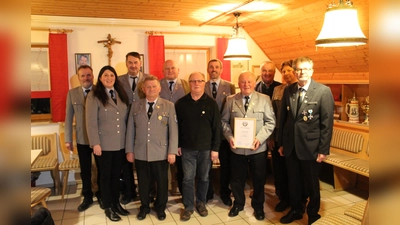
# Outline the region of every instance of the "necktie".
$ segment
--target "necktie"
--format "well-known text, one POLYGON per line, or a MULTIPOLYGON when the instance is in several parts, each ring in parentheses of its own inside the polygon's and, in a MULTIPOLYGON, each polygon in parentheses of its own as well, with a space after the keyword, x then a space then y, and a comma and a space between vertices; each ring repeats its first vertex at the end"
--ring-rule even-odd
POLYGON ((301 103, 302 103, 302 99, 304 94, 305 89, 303 88, 299 88, 299 92, 297 104, 297 111, 299 111, 301 103))
POLYGON ((85 95, 85 100, 86 102, 86 98, 90 91, 90 89, 86 89, 85 92, 84 97, 85 95))
POLYGON ((245 105, 244 105, 246 113, 249 105, 249 96, 247 96, 243 97, 247 100, 245 100, 245 105))
POLYGON ((217 82, 213 82, 212 85, 213 85, 212 92, 213 98, 215 99, 217 94, 216 83, 217 82))
POLYGON ((172 91, 172 87, 174 83, 174 81, 169 81, 169 87, 170 91, 172 91))
POLYGON ((133 76, 135 77, 130 77, 133 79, 132 88, 133 93, 134 92, 136 87, 136 81, 135 83, 137 76, 133 76))
POLYGON ((150 119, 153 111, 153 106, 154 102, 148 102, 149 106, 147 114, 148 114, 148 118, 150 119))
POLYGON ((117 103, 117 99, 115 98, 114 91, 112 90, 109 91, 112 101, 113 100, 116 105, 117 103))

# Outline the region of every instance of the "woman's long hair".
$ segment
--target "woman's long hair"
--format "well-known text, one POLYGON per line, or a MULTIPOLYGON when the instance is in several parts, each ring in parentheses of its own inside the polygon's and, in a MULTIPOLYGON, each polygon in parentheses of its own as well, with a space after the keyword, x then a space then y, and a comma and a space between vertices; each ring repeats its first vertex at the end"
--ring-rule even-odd
POLYGON ((106 92, 106 89, 100 79, 103 73, 107 70, 111 71, 115 76, 114 90, 117 92, 120 99, 128 106, 129 104, 129 99, 122 85, 118 79, 118 76, 115 70, 112 66, 107 65, 102 68, 99 73, 97 82, 93 93, 95 97, 96 97, 102 102, 103 106, 106 106, 108 102, 109 96, 106 92))

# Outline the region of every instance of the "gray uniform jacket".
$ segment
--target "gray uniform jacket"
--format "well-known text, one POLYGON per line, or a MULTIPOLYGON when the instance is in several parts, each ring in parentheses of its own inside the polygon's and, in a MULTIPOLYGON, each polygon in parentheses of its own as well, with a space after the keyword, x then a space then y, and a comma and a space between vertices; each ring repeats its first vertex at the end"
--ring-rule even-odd
POLYGON ((188 82, 188 81, 181 79, 178 78, 175 85, 174 89, 171 92, 169 89, 169 84, 168 82, 165 78, 160 81, 161 87, 160 97, 164 99, 168 100, 174 103, 179 99, 184 96, 190 92, 190 86, 188 82))
MULTIPOLYGON (((82 87, 80 86, 69 90, 67 97, 66 106, 65 129, 65 142, 72 142, 73 139, 72 134, 73 133, 72 129, 73 119, 75 115, 75 120, 76 140, 78 144, 85 145, 89 145, 86 127, 85 108, 85 99, 82 87)), ((93 84, 92 89, 96 86, 93 84)))
POLYGON ((90 146, 93 147, 95 145, 100 144, 103 151, 118 151, 124 149, 125 145, 126 123, 128 111, 128 106, 122 102, 118 95, 116 95, 117 99, 117 106, 110 97, 108 100, 108 104, 104 107, 100 100, 98 98, 94 97, 93 92, 90 92, 87 97, 86 102, 86 123, 89 141, 90 146))
MULTIPOLYGON (((226 97, 231 95, 234 94, 235 94, 235 85, 227 81, 221 79, 217 91, 216 99, 215 99, 218 105, 218 107, 220 111, 221 112, 223 108, 223 104, 225 103, 226 99, 226 97)), ((211 89, 212 89, 212 86, 211 81, 207 81, 205 85, 205 93, 209 95, 211 97, 213 97, 211 89)))
POLYGON ((156 105, 153 106, 153 112, 149 120, 148 117, 146 107, 146 99, 142 99, 133 103, 131 107, 128 122, 126 137, 126 153, 133 152, 136 159, 144 161, 158 161, 167 159, 167 154, 177 154, 178 146, 178 129, 174 104, 166 99, 158 98, 156 105))
POLYGON ((145 95, 142 90, 142 85, 144 81, 145 77, 149 76, 149 74, 146 74, 139 72, 139 80, 137 80, 137 84, 136 87, 135 92, 132 91, 132 87, 130 84, 129 79, 131 79, 129 76, 129 74, 125 74, 118 77, 118 78, 122 84, 126 93, 127 93, 129 100, 129 104, 133 104, 131 103, 140 99, 145 98, 145 95))
POLYGON ((235 154, 244 155, 250 155, 260 153, 266 151, 267 148, 266 143, 267 138, 271 135, 274 129, 276 121, 275 117, 269 96, 254 91, 251 96, 247 113, 245 110, 243 103, 243 95, 240 93, 233 95, 227 97, 227 101, 223 109, 222 115, 222 119, 223 133, 225 137, 228 141, 234 137, 234 117, 245 118, 256 118, 256 138, 260 141, 260 145, 258 149, 254 151, 250 149, 246 149, 242 148, 231 149, 235 154))

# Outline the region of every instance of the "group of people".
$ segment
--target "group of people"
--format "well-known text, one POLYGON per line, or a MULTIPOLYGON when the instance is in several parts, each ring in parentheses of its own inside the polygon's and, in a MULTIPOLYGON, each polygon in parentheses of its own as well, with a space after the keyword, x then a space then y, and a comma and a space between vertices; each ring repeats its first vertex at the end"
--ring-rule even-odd
POLYGON ((168 171, 169 167, 181 193, 184 207, 180 216, 181 221, 189 220, 195 209, 202 216, 209 215, 205 204, 215 195, 211 181, 212 161, 220 159, 220 196, 223 203, 230 207, 229 216, 235 218, 244 207, 245 203, 244 189, 249 169, 253 187, 251 203, 256 220, 264 220, 264 185, 266 180, 268 151, 272 150, 272 163, 275 181, 276 193, 280 200, 274 210, 280 212, 292 207, 286 216, 281 218, 280 223, 289 223, 302 218, 306 208, 310 224, 319 219, 320 194, 318 177, 322 162, 328 154, 333 122, 333 99, 329 88, 312 80, 313 63, 309 57, 302 57, 282 63, 283 84, 274 81, 276 66, 272 61, 261 63, 261 80, 257 83, 255 74, 243 70, 238 79, 239 93, 235 93, 235 85, 221 78, 223 63, 217 59, 210 60, 207 65, 208 79, 200 72, 191 73, 188 80, 178 78, 179 68, 173 60, 166 60, 163 66, 164 79, 159 80, 154 76, 140 72, 141 63, 139 53, 131 52, 126 55, 127 74, 118 76, 113 66, 105 66, 100 70, 97 83, 93 85, 93 72, 90 66, 80 66, 77 72, 81 86, 70 90, 68 94, 65 126, 66 146, 72 150, 72 123, 75 115, 76 139, 81 168, 83 202, 77 209, 84 212, 92 204, 91 167, 93 153, 98 169, 98 190, 95 194, 100 206, 111 221, 118 221, 129 212, 120 205, 119 194, 121 173, 126 186, 126 191, 121 200, 121 204, 126 204, 136 197, 136 187, 133 181, 133 164, 136 169, 141 206, 137 218, 142 221, 150 211, 150 205, 155 195, 154 208, 160 221, 166 218, 165 210, 168 199, 168 171), (255 134, 250 146, 243 147, 235 139, 235 118, 250 118, 254 120, 255 134))

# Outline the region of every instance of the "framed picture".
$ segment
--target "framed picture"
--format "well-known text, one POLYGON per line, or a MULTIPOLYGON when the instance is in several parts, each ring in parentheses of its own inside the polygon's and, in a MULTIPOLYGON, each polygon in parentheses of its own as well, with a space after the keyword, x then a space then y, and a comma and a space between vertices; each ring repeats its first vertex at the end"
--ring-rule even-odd
POLYGON ((89 53, 76 53, 75 55, 75 59, 76 71, 79 67, 79 66, 83 65, 87 65, 91 66, 91 54, 89 53))
POLYGON ((144 71, 145 60, 144 62, 144 54, 140 54, 141 66, 140 70, 142 73, 146 73, 144 71))
POLYGON ((249 61, 247 60, 232 60, 231 63, 231 81, 237 88, 238 86, 238 78, 241 72, 242 73, 244 71, 248 71, 249 67, 249 61))

